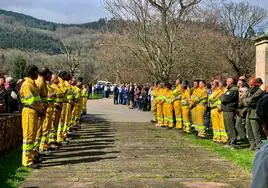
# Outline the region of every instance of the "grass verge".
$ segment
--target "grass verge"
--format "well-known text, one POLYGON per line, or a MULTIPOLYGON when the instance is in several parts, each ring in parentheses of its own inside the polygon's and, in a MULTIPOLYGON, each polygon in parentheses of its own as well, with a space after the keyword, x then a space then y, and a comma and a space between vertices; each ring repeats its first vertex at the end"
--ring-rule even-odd
POLYGON ((231 161, 235 163, 236 165, 245 169, 249 172, 251 172, 252 168, 252 163, 255 156, 255 151, 251 151, 251 150, 247 148, 245 149, 233 149, 222 147, 224 146, 213 142, 210 140, 202 139, 198 139, 193 135, 187 135, 186 137, 189 141, 202 147, 210 151, 214 152, 219 156, 223 158, 231 161))
POLYGON ((29 175, 31 171, 29 168, 23 167, 21 165, 21 150, 19 149, 14 149, 7 154, 2 156, 0 156, 0 186, 1 188, 18 187, 20 184, 25 178, 25 177, 29 175))
POLYGON ((90 94, 89 96, 89 100, 91 100, 102 99, 103 97, 103 95, 101 94, 92 94, 94 95, 90 94))

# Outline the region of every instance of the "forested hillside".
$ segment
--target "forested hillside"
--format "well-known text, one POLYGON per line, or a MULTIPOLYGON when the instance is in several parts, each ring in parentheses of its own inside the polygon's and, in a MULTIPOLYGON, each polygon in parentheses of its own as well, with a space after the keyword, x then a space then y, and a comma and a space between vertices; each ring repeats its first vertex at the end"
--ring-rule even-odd
POLYGON ((10 11, 5 11, 7 10, 0 9, 0 22, 3 22, 9 24, 18 24, 27 27, 36 28, 41 29, 54 31, 58 28, 61 27, 65 28, 66 27, 77 27, 91 29, 102 29, 106 24, 106 20, 104 19, 99 19, 98 21, 81 24, 60 24, 47 21, 39 19, 23 14, 10 11))
POLYGON ((11 48, 26 50, 40 52, 45 52, 49 54, 59 54, 61 51, 61 45, 60 41, 44 33, 36 31, 31 30, 33 29, 19 28, 13 27, 0 25, 0 48, 6 49, 11 48))
POLYGON ((17 49, 37 52, 41 52, 49 54, 58 54, 62 53, 62 44, 58 38, 59 31, 65 33, 65 30, 74 30, 71 28, 77 28, 81 34, 86 30, 90 29, 94 31, 92 33, 100 31, 106 26, 106 19, 100 19, 99 21, 86 23, 82 24, 60 24, 38 19, 30 16, 19 13, 4 10, 0 9, 0 48, 5 49, 17 49))

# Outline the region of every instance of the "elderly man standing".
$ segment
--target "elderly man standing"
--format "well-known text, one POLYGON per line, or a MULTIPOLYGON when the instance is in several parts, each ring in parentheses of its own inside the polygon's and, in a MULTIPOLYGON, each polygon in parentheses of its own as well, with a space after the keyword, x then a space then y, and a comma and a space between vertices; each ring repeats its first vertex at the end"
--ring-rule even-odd
POLYGON ((256 120, 256 111, 257 103, 264 93, 260 87, 256 80, 256 78, 251 78, 248 83, 250 88, 249 89, 248 95, 244 100, 244 105, 247 109, 246 126, 246 130, 248 138, 250 142, 250 149, 254 150, 260 148, 261 138, 260 126, 256 120))
POLYGON ((228 138, 228 139, 227 145, 231 145, 229 146, 233 147, 237 145, 236 131, 235 126, 235 121, 236 111, 238 108, 238 102, 239 98, 238 89, 235 85, 234 79, 232 78, 228 78, 227 81, 227 91, 220 97, 220 101, 221 101, 224 119, 224 125, 227 132, 228 138))

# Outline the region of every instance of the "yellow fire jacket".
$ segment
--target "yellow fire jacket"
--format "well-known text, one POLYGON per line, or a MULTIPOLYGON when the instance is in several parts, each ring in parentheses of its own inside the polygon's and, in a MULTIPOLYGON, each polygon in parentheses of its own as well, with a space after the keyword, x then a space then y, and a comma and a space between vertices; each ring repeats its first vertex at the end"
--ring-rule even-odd
POLYGON ((27 107, 31 108, 35 110, 40 113, 44 113, 45 111, 45 109, 42 103, 41 104, 41 99, 39 94, 39 90, 35 83, 35 81, 30 78, 28 78, 26 77, 24 82, 23 83, 21 87, 20 94, 21 96, 21 100, 24 106, 27 107))

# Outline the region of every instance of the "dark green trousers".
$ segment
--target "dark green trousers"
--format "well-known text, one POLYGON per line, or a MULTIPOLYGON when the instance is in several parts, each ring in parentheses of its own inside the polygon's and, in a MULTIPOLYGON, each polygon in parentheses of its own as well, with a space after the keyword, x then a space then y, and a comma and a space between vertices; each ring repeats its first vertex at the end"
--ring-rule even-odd
POLYGON ((247 115, 246 122, 246 132, 249 140, 252 145, 252 143, 259 144, 261 141, 261 136, 260 127, 257 121, 253 119, 250 119, 247 115))
POLYGON ((237 136, 241 139, 246 139, 246 132, 244 123, 244 119, 242 117, 238 116, 237 115, 235 127, 237 131, 237 136))
POLYGON ((228 137, 228 142, 229 140, 230 144, 236 144, 237 139, 236 138, 235 120, 235 113, 233 112, 225 112, 223 113, 224 117, 224 123, 225 129, 227 133, 228 137))

